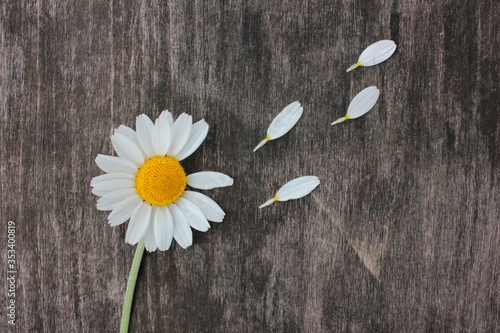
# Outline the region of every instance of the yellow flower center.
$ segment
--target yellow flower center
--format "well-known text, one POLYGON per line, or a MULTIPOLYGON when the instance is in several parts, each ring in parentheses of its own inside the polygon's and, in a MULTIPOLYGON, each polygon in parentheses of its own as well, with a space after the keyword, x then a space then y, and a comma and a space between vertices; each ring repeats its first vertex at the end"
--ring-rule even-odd
POLYGON ((135 180, 136 188, 139 194, 147 203, 158 206, 164 206, 172 203, 180 197, 185 190, 186 186, 186 175, 184 170, 176 158, 169 156, 157 156, 149 159, 140 167, 135 180))

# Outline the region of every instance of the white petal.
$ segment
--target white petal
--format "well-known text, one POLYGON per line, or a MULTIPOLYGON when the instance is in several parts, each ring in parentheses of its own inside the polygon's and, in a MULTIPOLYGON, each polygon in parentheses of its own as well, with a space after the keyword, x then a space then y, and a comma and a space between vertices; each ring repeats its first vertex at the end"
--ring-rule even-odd
POLYGON ((153 156, 155 153, 153 149, 152 140, 152 132, 154 125, 150 118, 147 115, 143 114, 136 118, 136 123, 137 137, 141 147, 144 152, 149 156, 153 156))
POLYGON ((163 110, 159 117, 160 118, 166 120, 170 127, 172 127, 174 123, 174 120, 172 114, 167 110, 163 110))
POLYGON ((152 134, 153 142, 153 146, 155 155, 162 156, 166 155, 171 144, 172 139, 171 136, 171 126, 169 125, 167 117, 160 117, 156 119, 152 134))
POLYGON ((356 95, 351 102, 349 106, 347 111, 347 115, 346 115, 348 119, 354 119, 362 116, 372 109, 376 103, 378 99, 380 92, 375 86, 371 86, 366 88, 356 95))
POLYGON ((267 134, 270 140, 276 139, 282 136, 292 129, 294 125, 298 122, 302 114, 303 110, 299 102, 293 102, 282 110, 278 115, 272 122, 268 129, 267 134))
POLYGON ((390 40, 381 40, 367 47, 360 55, 359 60, 361 66, 371 66, 376 65, 388 59, 395 51, 397 47, 394 41, 390 40))
POLYGON ((171 144, 168 151, 168 155, 172 156, 177 157, 177 155, 185 145, 190 135, 192 124, 192 117, 184 113, 177 118, 172 127, 171 136, 171 144))
POLYGON ((204 120, 201 120, 191 126, 191 133, 189 138, 184 147, 177 155, 177 157, 180 161, 186 158, 196 151, 197 148, 202 144, 206 137, 208 132, 209 126, 204 120))
POLYGON ((143 200, 137 195, 135 195, 126 199, 125 199, 110 213, 108 217, 108 221, 111 226, 116 226, 121 224, 128 220, 131 217, 132 213, 137 206, 143 204, 143 200))
POLYGON ((144 203, 137 206, 134 210, 131 217, 127 230, 126 237, 126 242, 133 245, 137 244, 144 236, 148 228, 150 221, 152 207, 148 204, 144 203))
POLYGON ((215 222, 222 222, 225 215, 224 211, 221 208, 216 202, 207 196, 201 193, 190 191, 185 191, 182 195, 182 197, 188 200, 198 207, 204 215, 207 220, 215 222))
POLYGON ((189 223, 192 228, 204 232, 206 231, 211 227, 204 215, 198 207, 189 201, 181 197, 176 200, 175 205, 181 209, 187 219, 189 223))
POLYGON ((149 224, 145 234, 144 235, 144 244, 147 251, 151 252, 155 251, 158 247, 155 240, 154 231, 154 225, 155 213, 156 213, 158 209, 156 207, 152 207, 149 224))
POLYGON ((173 236, 177 242, 182 248, 186 248, 192 245, 192 231, 188 222, 186 218, 180 209, 174 204, 171 204, 167 206, 170 211, 173 220, 174 228, 173 236))
POLYGON ((107 181, 112 180, 132 180, 132 181, 136 178, 132 175, 127 173, 122 173, 116 172, 114 173, 109 173, 94 177, 91 181, 91 186, 93 186, 96 184, 107 181))
POLYGON ((99 196, 103 196, 119 189, 130 189, 135 187, 135 182, 132 180, 124 180, 120 179, 118 180, 109 180, 97 183, 92 185, 93 186, 92 193, 95 195, 99 196))
POLYGON ((299 102, 293 102, 283 109, 278 115, 272 122, 267 131, 267 137, 263 140, 254 148, 253 152, 255 152, 259 149, 266 143, 271 140, 277 139, 285 134, 293 128, 300 118, 302 114, 303 110, 299 102))
POLYGON ((292 199, 297 199, 302 197, 312 192, 320 183, 318 177, 314 176, 303 176, 295 179, 283 185, 277 193, 278 201, 286 201, 292 199))
POLYGON ((187 184, 191 187, 204 190, 208 190, 219 187, 224 187, 233 185, 234 181, 232 178, 224 174, 217 172, 205 171, 207 172, 200 172, 192 174, 187 177, 187 184))
POLYGON ((113 146, 115 150, 119 156, 128 160, 135 164, 137 166, 141 166, 144 162, 144 156, 142 150, 133 142, 130 139, 119 133, 115 133, 111 138, 113 146))
POLYGON ((100 169, 107 173, 119 172, 120 173, 128 173, 134 175, 137 173, 138 169, 133 163, 126 159, 114 156, 103 155, 99 154, 96 158, 95 161, 100 169))
POLYGON ((174 228, 172 216, 169 209, 165 206, 166 207, 158 207, 155 217, 154 222, 154 234, 156 243, 158 247, 161 251, 169 250, 173 238, 174 228))
MULTIPOLYGON (((124 125, 120 125, 116 130, 115 128, 114 134, 120 134, 126 137, 133 142, 136 146, 140 148, 140 144, 138 140, 137 134, 133 129, 129 127, 124 125)), ((142 152, 142 147, 141 150, 142 152)))
POLYGON ((103 211, 110 210, 114 210, 122 201, 126 199, 137 195, 137 190, 134 188, 130 189, 119 189, 107 194, 100 198, 97 202, 97 209, 103 211))

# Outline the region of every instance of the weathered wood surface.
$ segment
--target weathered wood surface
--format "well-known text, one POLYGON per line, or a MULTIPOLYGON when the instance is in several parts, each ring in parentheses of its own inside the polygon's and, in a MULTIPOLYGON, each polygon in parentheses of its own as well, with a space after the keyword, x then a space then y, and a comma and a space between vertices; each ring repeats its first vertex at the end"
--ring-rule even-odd
POLYGON ((500 61, 500 6, 498 1, 380 1, 369 3, 350 1, 75 1, 0 1, 1 208, 1 331, 34 332, 117 332, 134 247, 124 243, 126 224, 112 229, 106 222, 107 214, 96 210, 89 180, 100 173, 93 161, 98 153, 112 154, 109 133, 120 124, 132 125, 140 112, 156 118, 162 109, 191 113, 195 119, 205 118, 212 127, 203 146, 183 164, 187 171, 216 170, 234 176, 235 186, 208 193, 227 211, 226 220, 204 233, 194 232, 194 245, 186 251, 175 245, 171 250, 145 255, 139 276, 131 320, 131 332, 327 332, 344 331, 363 332, 500 331, 500 153, 499 149, 500 61), (9 219, 17 223, 17 325, 15 329, 6 324, 6 224, 9 219), (273 117, 287 104, 298 99, 304 106, 304 116, 289 134, 252 153, 273 117), (306 174, 318 175, 322 183, 312 195, 296 201, 275 204, 261 211, 256 208, 288 180, 306 174), (382 94, 375 108, 363 118, 332 127, 328 124, 344 114, 351 98, 368 85, 378 85, 382 94), (366 46, 385 37, 396 41, 399 49, 389 61, 377 66, 344 73, 366 46))

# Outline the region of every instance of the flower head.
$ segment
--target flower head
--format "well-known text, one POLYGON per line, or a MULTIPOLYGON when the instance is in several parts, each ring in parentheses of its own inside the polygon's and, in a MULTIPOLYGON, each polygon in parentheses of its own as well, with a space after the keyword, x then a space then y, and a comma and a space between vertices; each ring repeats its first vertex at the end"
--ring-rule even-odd
POLYGON ((187 186, 199 189, 209 189, 233 185, 233 178, 218 172, 200 172, 187 175, 179 162, 191 155, 201 144, 207 135, 209 126, 204 120, 192 124, 192 117, 182 113, 175 122, 170 112, 164 110, 154 124, 144 113, 136 118, 136 131, 123 125, 116 129, 111 140, 118 157, 102 155, 97 156, 96 163, 106 174, 93 178, 91 184, 93 188, 92 193, 101 197, 96 204, 99 210, 112 211, 108 217, 110 226, 117 226, 130 219, 125 241, 133 245, 143 239, 147 251, 167 250, 174 238, 182 248, 192 245, 192 228, 205 232, 210 226, 208 221, 221 222, 225 214, 216 202, 203 194, 186 190, 187 186))
POLYGON ((397 47, 394 41, 390 40, 381 40, 367 47, 361 54, 356 64, 352 65, 347 71, 348 72, 358 67, 363 66, 367 67, 376 65, 383 62, 389 58, 395 51, 397 47))
POLYGON ((314 176, 304 176, 292 180, 288 182, 279 189, 275 196, 264 203, 258 208, 263 208, 277 201, 285 201, 302 198, 312 192, 320 183, 318 177, 314 176))
POLYGON ((255 152, 260 148, 267 142, 278 138, 284 135, 292 129, 301 117, 303 110, 300 103, 296 101, 290 104, 281 111, 272 122, 269 127, 267 131, 267 135, 265 139, 260 142, 253 150, 255 152))
POLYGON ((356 95, 352 100, 348 108, 346 116, 338 119, 330 125, 334 125, 342 122, 348 119, 354 119, 362 116, 372 109, 376 103, 378 99, 380 93, 379 89, 375 86, 371 86, 366 88, 356 95))

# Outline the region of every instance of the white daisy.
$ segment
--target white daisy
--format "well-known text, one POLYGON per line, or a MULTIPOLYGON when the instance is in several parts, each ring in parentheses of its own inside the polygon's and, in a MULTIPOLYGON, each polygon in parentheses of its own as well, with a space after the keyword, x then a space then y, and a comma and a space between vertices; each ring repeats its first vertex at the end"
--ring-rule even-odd
POLYGON ((170 112, 164 110, 154 124, 144 113, 136 118, 136 131, 123 125, 116 129, 111 139, 118 156, 97 155, 96 163, 106 174, 93 178, 91 184, 93 188, 92 193, 101 197, 96 204, 99 210, 112 211, 108 217, 110 226, 117 226, 130 219, 126 235, 126 241, 131 244, 136 244, 143 238, 147 251, 168 250, 174 238, 181 247, 186 248, 192 244, 192 228, 205 232, 210 226, 208 221, 221 222, 225 214, 218 204, 206 195, 186 190, 186 185, 198 189, 209 189, 233 185, 233 178, 218 172, 199 172, 187 176, 179 162, 192 154, 201 144, 207 135, 209 126, 203 119, 192 124, 192 117, 183 113, 174 121, 170 112))
POLYGON ((348 119, 354 119, 362 116, 372 109, 376 103, 378 99, 380 93, 379 89, 375 86, 371 86, 366 88, 356 95, 352 100, 348 108, 346 116, 342 117, 331 123, 333 125, 340 123, 348 119))
POLYGON ((290 104, 281 111, 272 122, 269 127, 267 131, 267 135, 265 139, 260 142, 253 150, 255 152, 260 148, 267 142, 278 138, 284 135, 292 129, 301 117, 303 110, 300 103, 296 101, 290 104))
POLYGON ((348 72, 358 67, 363 66, 367 67, 376 65, 383 62, 389 58, 395 51, 397 47, 394 41, 390 40, 381 40, 367 47, 361 54, 356 64, 352 65, 347 71, 348 72))
POLYGON ((277 201, 286 201, 294 199, 298 199, 303 197, 312 192, 320 183, 318 177, 314 176, 304 176, 292 180, 288 182, 279 189, 275 196, 271 199, 267 201, 259 207, 260 209, 265 207, 277 201))

